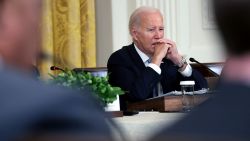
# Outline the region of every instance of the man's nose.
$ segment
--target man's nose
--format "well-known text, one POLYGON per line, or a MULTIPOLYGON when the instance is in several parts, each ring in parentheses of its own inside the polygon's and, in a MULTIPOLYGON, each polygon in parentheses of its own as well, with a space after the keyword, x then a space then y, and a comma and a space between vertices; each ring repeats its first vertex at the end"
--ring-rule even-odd
POLYGON ((156 29, 154 37, 156 39, 160 39, 161 37, 161 33, 158 29, 157 31, 156 29))

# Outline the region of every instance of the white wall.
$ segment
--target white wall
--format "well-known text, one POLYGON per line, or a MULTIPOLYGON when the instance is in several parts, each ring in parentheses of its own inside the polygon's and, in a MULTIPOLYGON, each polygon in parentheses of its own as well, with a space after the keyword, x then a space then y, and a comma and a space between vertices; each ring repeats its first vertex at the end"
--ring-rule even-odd
POLYGON ((129 17, 132 12, 135 8, 143 5, 152 6, 160 9, 164 15, 166 31, 165 32, 166 37, 171 39, 177 42, 177 46, 180 52, 190 57, 194 57, 202 62, 220 62, 224 60, 221 48, 222 45, 218 37, 216 28, 204 28, 204 16, 206 13, 202 5, 202 0, 96 0, 97 41, 97 67, 106 66, 107 61, 109 56, 115 51, 119 49, 123 46, 131 43, 131 41, 128 30, 128 23, 129 17))
POLYGON ((223 48, 223 44, 218 33, 217 28, 211 28, 213 29, 205 28, 203 27, 202 22, 205 15, 204 14, 205 11, 202 10, 202 0, 190 0, 189 4, 190 10, 189 18, 190 20, 190 27, 189 25, 190 33, 189 32, 190 39, 190 43, 189 47, 187 51, 188 54, 193 56, 203 62, 219 62, 224 61, 223 48))
POLYGON ((97 66, 101 67, 102 66, 106 66, 106 61, 107 63, 108 58, 113 51, 113 43, 112 24, 112 12, 111 1, 109 0, 96 0, 96 38, 97 54, 96 52, 97 58, 97 66))

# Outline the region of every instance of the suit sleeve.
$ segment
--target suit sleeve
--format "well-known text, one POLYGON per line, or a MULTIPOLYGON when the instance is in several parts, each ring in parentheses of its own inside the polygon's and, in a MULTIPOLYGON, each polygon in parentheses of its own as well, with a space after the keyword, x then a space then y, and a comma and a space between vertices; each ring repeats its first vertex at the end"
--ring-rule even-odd
POLYGON ((198 71, 194 69, 192 69, 192 75, 190 77, 186 77, 182 76, 182 79, 183 81, 188 80, 194 80, 195 82, 195 90, 201 90, 203 88, 208 88, 208 85, 206 80, 199 71, 198 71))
POLYGON ((149 67, 145 67, 145 69, 141 71, 139 75, 134 72, 130 67, 123 64, 119 64, 118 62, 115 63, 114 59, 111 55, 111 57, 109 60, 108 66, 109 74, 109 81, 112 85, 121 87, 122 89, 126 91, 128 98, 133 101, 142 100, 143 100, 150 97, 153 89, 156 83, 160 81, 160 75, 151 68, 149 67))

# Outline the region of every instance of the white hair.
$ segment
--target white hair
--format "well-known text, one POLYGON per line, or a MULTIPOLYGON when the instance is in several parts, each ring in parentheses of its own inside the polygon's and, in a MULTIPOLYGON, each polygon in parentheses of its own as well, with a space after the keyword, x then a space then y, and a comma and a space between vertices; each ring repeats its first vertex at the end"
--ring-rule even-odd
POLYGON ((162 16, 162 14, 159 9, 151 7, 142 6, 142 7, 137 8, 131 15, 129 21, 129 31, 131 36, 132 34, 132 28, 134 27, 138 27, 140 25, 142 14, 147 13, 160 13, 162 16))

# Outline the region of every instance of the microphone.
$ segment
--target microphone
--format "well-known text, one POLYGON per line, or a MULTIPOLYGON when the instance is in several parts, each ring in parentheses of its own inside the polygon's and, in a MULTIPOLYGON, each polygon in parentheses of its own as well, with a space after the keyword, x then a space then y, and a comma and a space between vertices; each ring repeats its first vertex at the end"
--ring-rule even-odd
POLYGON ((195 59, 194 58, 190 58, 189 61, 194 62, 200 65, 205 68, 211 73, 215 76, 218 77, 220 76, 205 65, 202 63, 201 63, 195 59))
POLYGON ((49 60, 54 58, 50 55, 46 53, 42 52, 41 51, 38 55, 38 58, 44 60, 49 60))
POLYGON ((65 72, 65 70, 56 66, 52 66, 51 65, 50 70, 55 71, 55 70, 59 70, 63 72, 65 72))

